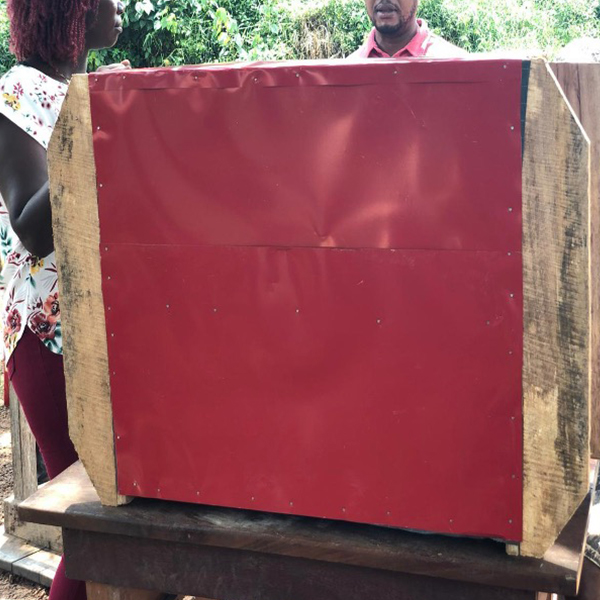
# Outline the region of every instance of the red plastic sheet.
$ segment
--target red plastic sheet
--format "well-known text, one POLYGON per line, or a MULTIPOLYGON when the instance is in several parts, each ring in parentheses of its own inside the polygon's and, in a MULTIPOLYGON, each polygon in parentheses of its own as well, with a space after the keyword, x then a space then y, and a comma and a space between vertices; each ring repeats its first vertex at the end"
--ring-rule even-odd
POLYGON ((289 63, 147 71, 90 76, 98 184, 102 259, 120 493, 520 541, 522 533, 522 456, 521 61, 371 61, 363 63, 289 63))

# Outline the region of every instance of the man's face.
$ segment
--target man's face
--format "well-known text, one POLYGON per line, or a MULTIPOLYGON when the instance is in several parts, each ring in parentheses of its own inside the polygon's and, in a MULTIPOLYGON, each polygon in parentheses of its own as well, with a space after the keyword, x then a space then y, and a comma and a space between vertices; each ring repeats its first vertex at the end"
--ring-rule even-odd
POLYGON ((418 5, 418 0, 365 0, 365 2, 368 14, 374 26, 380 33, 389 34, 401 33, 408 27, 415 17, 418 5))

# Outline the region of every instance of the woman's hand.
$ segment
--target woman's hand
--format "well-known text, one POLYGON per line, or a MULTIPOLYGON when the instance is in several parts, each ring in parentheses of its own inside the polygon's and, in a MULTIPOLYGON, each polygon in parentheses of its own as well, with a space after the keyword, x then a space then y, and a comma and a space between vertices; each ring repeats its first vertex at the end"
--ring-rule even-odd
POLYGON ((98 73, 107 72, 126 70, 131 70, 132 68, 131 64, 129 60, 125 59, 119 63, 116 63, 108 65, 100 66, 97 70, 98 73))

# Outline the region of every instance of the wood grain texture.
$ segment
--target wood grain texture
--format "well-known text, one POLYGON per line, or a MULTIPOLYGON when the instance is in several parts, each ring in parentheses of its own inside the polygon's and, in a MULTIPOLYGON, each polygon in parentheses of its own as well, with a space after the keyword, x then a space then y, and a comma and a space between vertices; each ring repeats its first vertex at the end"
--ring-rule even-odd
POLYGON ((4 523, 5 533, 12 535, 21 539, 34 546, 45 549, 58 554, 63 554, 62 533, 61 528, 34 523, 24 522, 19 516, 18 511, 18 507, 20 503, 15 501, 13 495, 3 501, 4 523))
POLYGON ((117 493, 113 425, 104 309, 101 282, 99 247, 99 224, 97 204, 96 178, 92 140, 92 130, 87 76, 78 76, 73 78, 49 148, 50 193, 52 206, 55 247, 59 272, 59 287, 64 343, 64 353, 70 436, 104 504, 117 505, 126 501, 117 493))
MULTIPOLYGON (((428 535, 366 525, 219 508, 155 500, 135 499, 131 505, 117 508, 102 506, 83 468, 77 463, 20 506, 21 517, 31 520, 60 526, 67 529, 149 541, 181 543, 188 547, 201 546, 209 552, 225 549, 334 563, 353 567, 424 576, 431 578, 460 581, 507 589, 538 591, 542 590, 571 595, 576 594, 590 503, 589 496, 543 559, 507 557, 504 551, 504 544, 491 541, 428 535)), ((93 579, 91 573, 82 577, 93 579)))
POLYGON ((567 103, 548 65, 541 61, 533 61, 531 70, 526 119, 523 179, 524 356, 523 365, 524 457, 524 527, 521 555, 541 557, 554 542, 587 493, 589 484, 590 370, 590 291, 589 142, 567 103))
POLYGON ((36 443, 12 384, 9 384, 11 427, 12 462, 14 477, 14 498, 17 503, 27 498, 38 490, 36 447, 36 443))
POLYGON ((591 453, 594 458, 600 458, 600 101, 600 64, 554 63, 552 68, 574 112, 578 117, 591 143, 591 210, 590 214, 591 228, 591 254, 592 336, 591 340, 592 352, 592 388, 591 405, 592 409, 591 434, 591 453))
POLYGON ((123 588, 119 588, 109 585, 93 582, 87 582, 86 586, 87 596, 88 600, 160 600, 164 594, 158 592, 123 588))
POLYGON ((92 577, 96 580, 110 582, 114 585, 128 587, 146 585, 175 594, 182 593, 221 600, 472 600, 536 600, 536 591, 517 590, 411 574, 353 567, 348 565, 244 551, 193 545, 77 531, 65 530, 65 541, 67 575, 74 578, 92 577))

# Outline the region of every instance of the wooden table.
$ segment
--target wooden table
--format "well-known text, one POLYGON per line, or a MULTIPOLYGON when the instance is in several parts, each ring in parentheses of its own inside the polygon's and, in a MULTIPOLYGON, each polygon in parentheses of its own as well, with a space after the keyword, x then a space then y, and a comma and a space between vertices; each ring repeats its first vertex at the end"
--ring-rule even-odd
POLYGON ((151 598, 152 594, 135 590, 150 590, 228 600, 535 600, 538 592, 549 592, 575 597, 579 583, 590 502, 586 500, 544 560, 507 557, 504 544, 483 540, 470 540, 412 533, 371 526, 139 499, 124 507, 108 508, 102 506, 83 468, 79 462, 19 506, 21 519, 63 527, 66 566, 69 577, 88 581, 89 600, 151 598))

